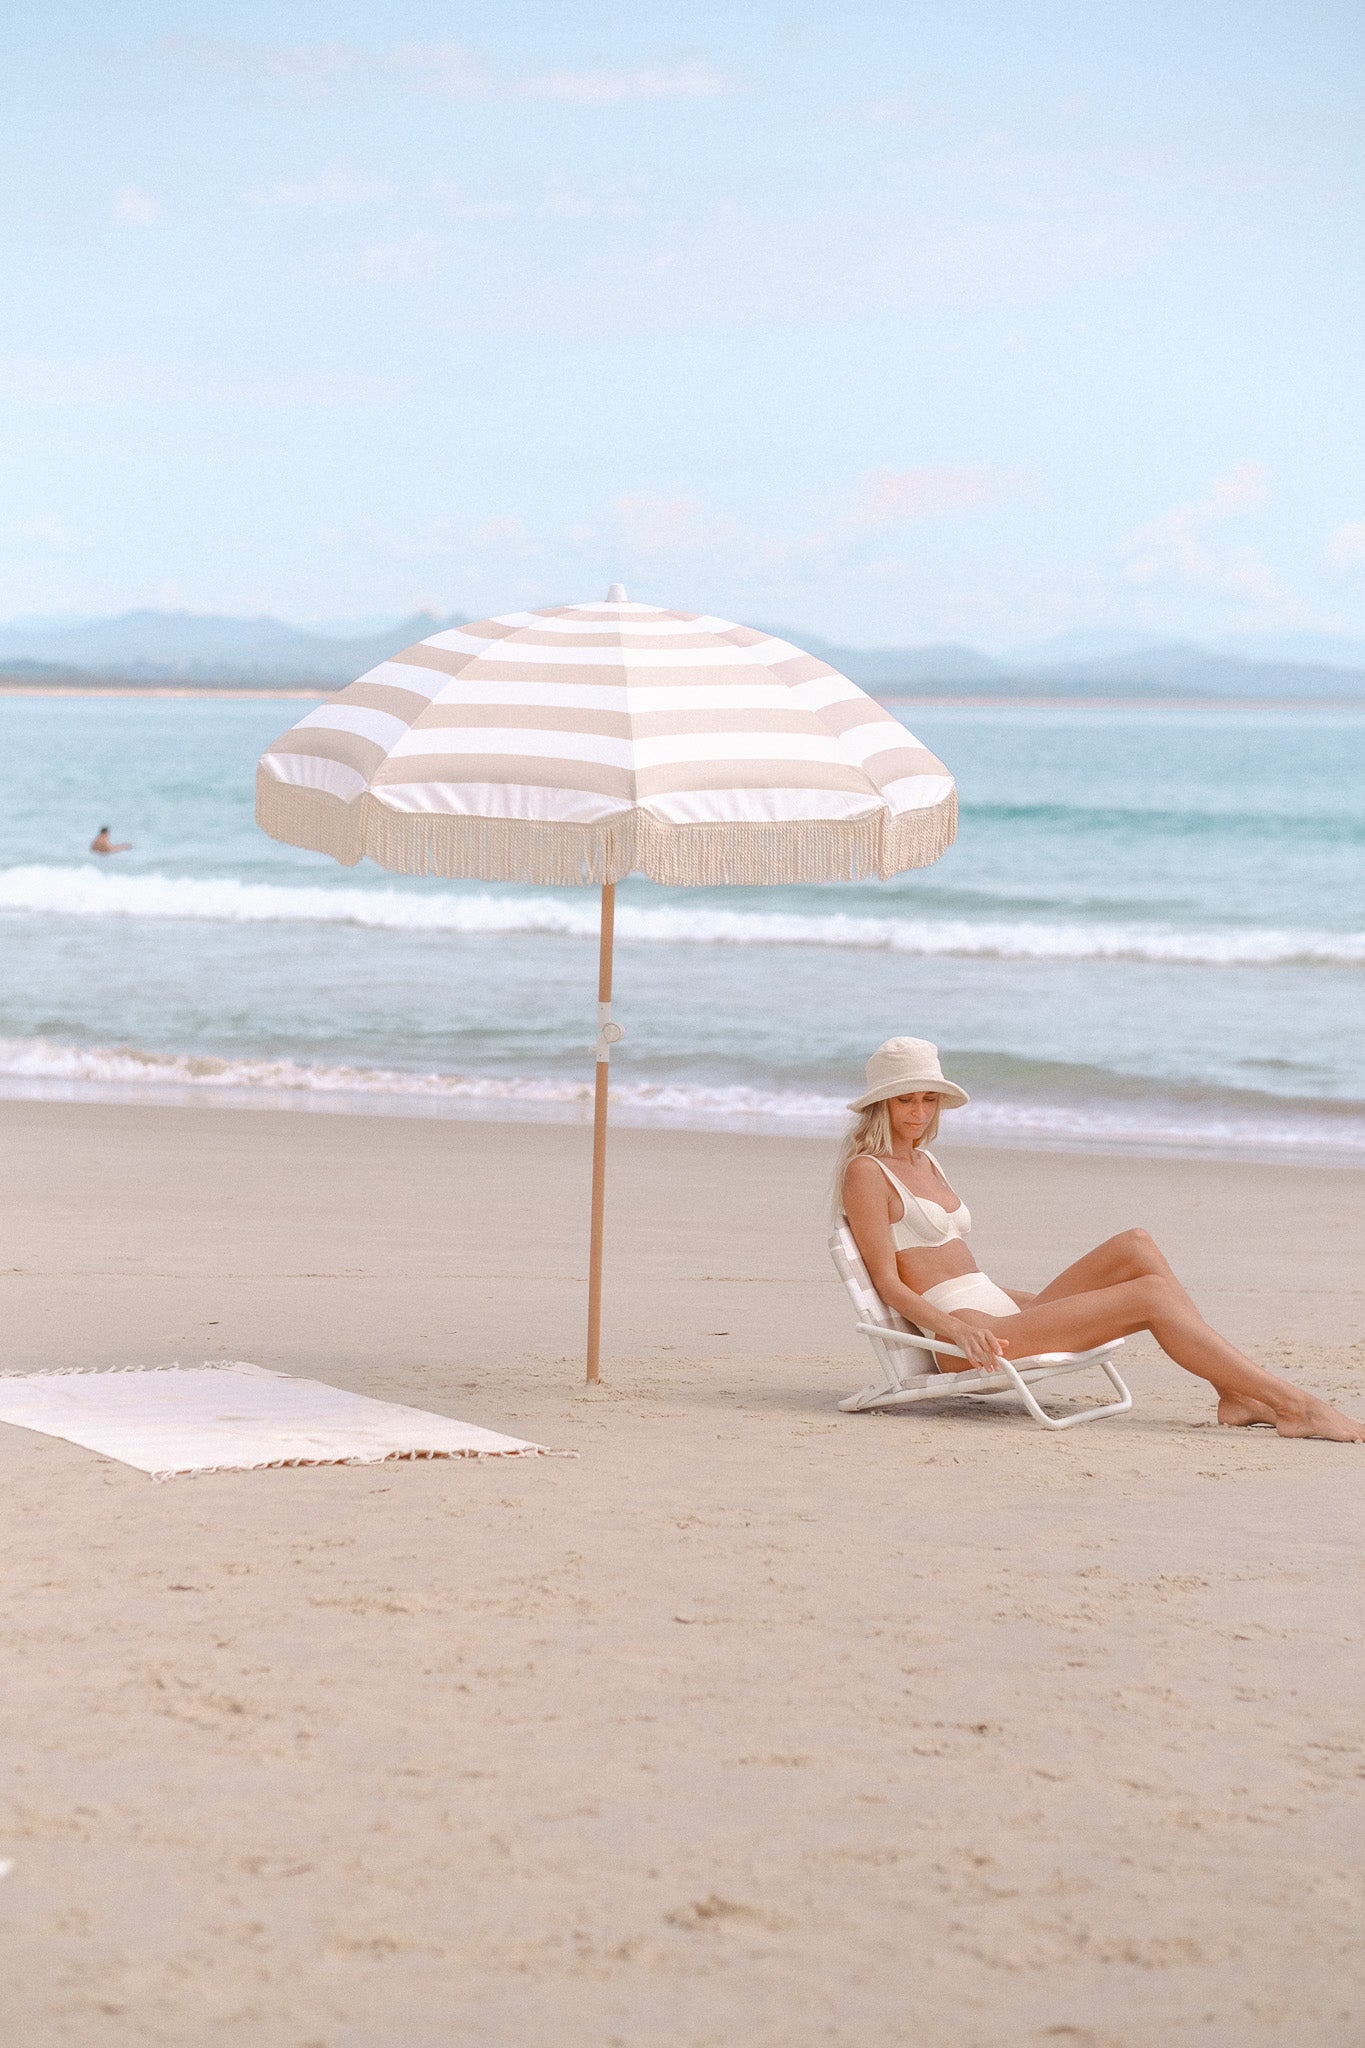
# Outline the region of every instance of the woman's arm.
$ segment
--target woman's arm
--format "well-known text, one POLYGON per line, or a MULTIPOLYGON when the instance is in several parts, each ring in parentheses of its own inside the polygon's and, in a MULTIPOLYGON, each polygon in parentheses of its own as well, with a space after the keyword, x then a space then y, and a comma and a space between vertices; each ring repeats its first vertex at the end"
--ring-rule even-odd
POLYGON ((908 1288, 900 1278, 891 1231, 890 1205, 892 1192, 884 1174, 871 1157, 856 1157, 847 1168, 843 1193, 845 1214, 867 1271, 881 1299, 911 1322, 961 1349, 977 1369, 998 1370, 998 1360, 1009 1347, 994 1332, 960 1322, 908 1288))

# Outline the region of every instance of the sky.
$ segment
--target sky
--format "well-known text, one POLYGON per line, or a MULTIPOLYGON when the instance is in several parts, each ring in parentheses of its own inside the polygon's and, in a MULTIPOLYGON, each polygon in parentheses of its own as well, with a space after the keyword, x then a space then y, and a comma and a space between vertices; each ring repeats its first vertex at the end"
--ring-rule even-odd
POLYGON ((1365 632, 1365 468, 1360 337, 1365 333, 1365 8, 1342 0, 852 0, 836 5, 532 4, 72 4, 11 13, 0 100, 0 619, 174 608, 340 624, 431 609, 472 615, 601 595, 617 579, 636 597, 870 645, 957 641, 997 650, 1080 629, 1132 628, 1197 639, 1365 632))

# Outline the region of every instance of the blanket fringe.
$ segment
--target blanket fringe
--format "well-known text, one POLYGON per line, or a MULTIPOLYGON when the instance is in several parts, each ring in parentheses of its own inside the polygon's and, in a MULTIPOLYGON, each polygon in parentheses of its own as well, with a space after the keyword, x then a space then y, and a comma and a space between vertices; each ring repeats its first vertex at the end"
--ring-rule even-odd
POLYGON ((577 1458, 578 1453, 528 1444, 505 1451, 476 1449, 448 1450, 421 1449, 391 1452, 369 1456, 285 1458, 224 1466, 198 1466, 155 1471, 149 1475, 155 1482, 251 1471, 341 1466, 376 1466, 391 1462, 404 1462, 467 1459, 479 1460, 530 1457, 554 1457, 577 1458))
POLYGON ((284 1378, 291 1377, 247 1362, 220 1359, 203 1361, 200 1366, 184 1366, 178 1361, 163 1365, 76 1366, 42 1368, 32 1372, 0 1368, 0 1378, 21 1378, 26 1379, 85 1375, 144 1374, 228 1369, 260 1376, 284 1378))

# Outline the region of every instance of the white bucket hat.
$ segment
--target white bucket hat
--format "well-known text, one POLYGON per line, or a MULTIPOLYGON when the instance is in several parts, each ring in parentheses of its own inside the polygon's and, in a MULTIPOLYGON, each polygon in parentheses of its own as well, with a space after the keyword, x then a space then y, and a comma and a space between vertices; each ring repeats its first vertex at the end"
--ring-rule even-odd
POLYGON ((931 1091, 937 1094, 945 1107, 961 1107, 970 1100, 966 1092, 943 1076, 936 1045, 914 1037, 895 1037, 884 1042, 866 1062, 867 1091, 847 1107, 859 1113, 880 1101, 917 1092, 931 1091))

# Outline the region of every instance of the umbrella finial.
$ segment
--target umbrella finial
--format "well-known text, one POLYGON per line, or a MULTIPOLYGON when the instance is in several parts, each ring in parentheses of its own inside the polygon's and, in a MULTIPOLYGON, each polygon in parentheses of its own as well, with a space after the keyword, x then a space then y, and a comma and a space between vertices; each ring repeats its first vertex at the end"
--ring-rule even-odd
POLYGON ((606 603, 624 604, 628 602, 625 589, 620 583, 613 583, 609 588, 606 598, 606 603))

